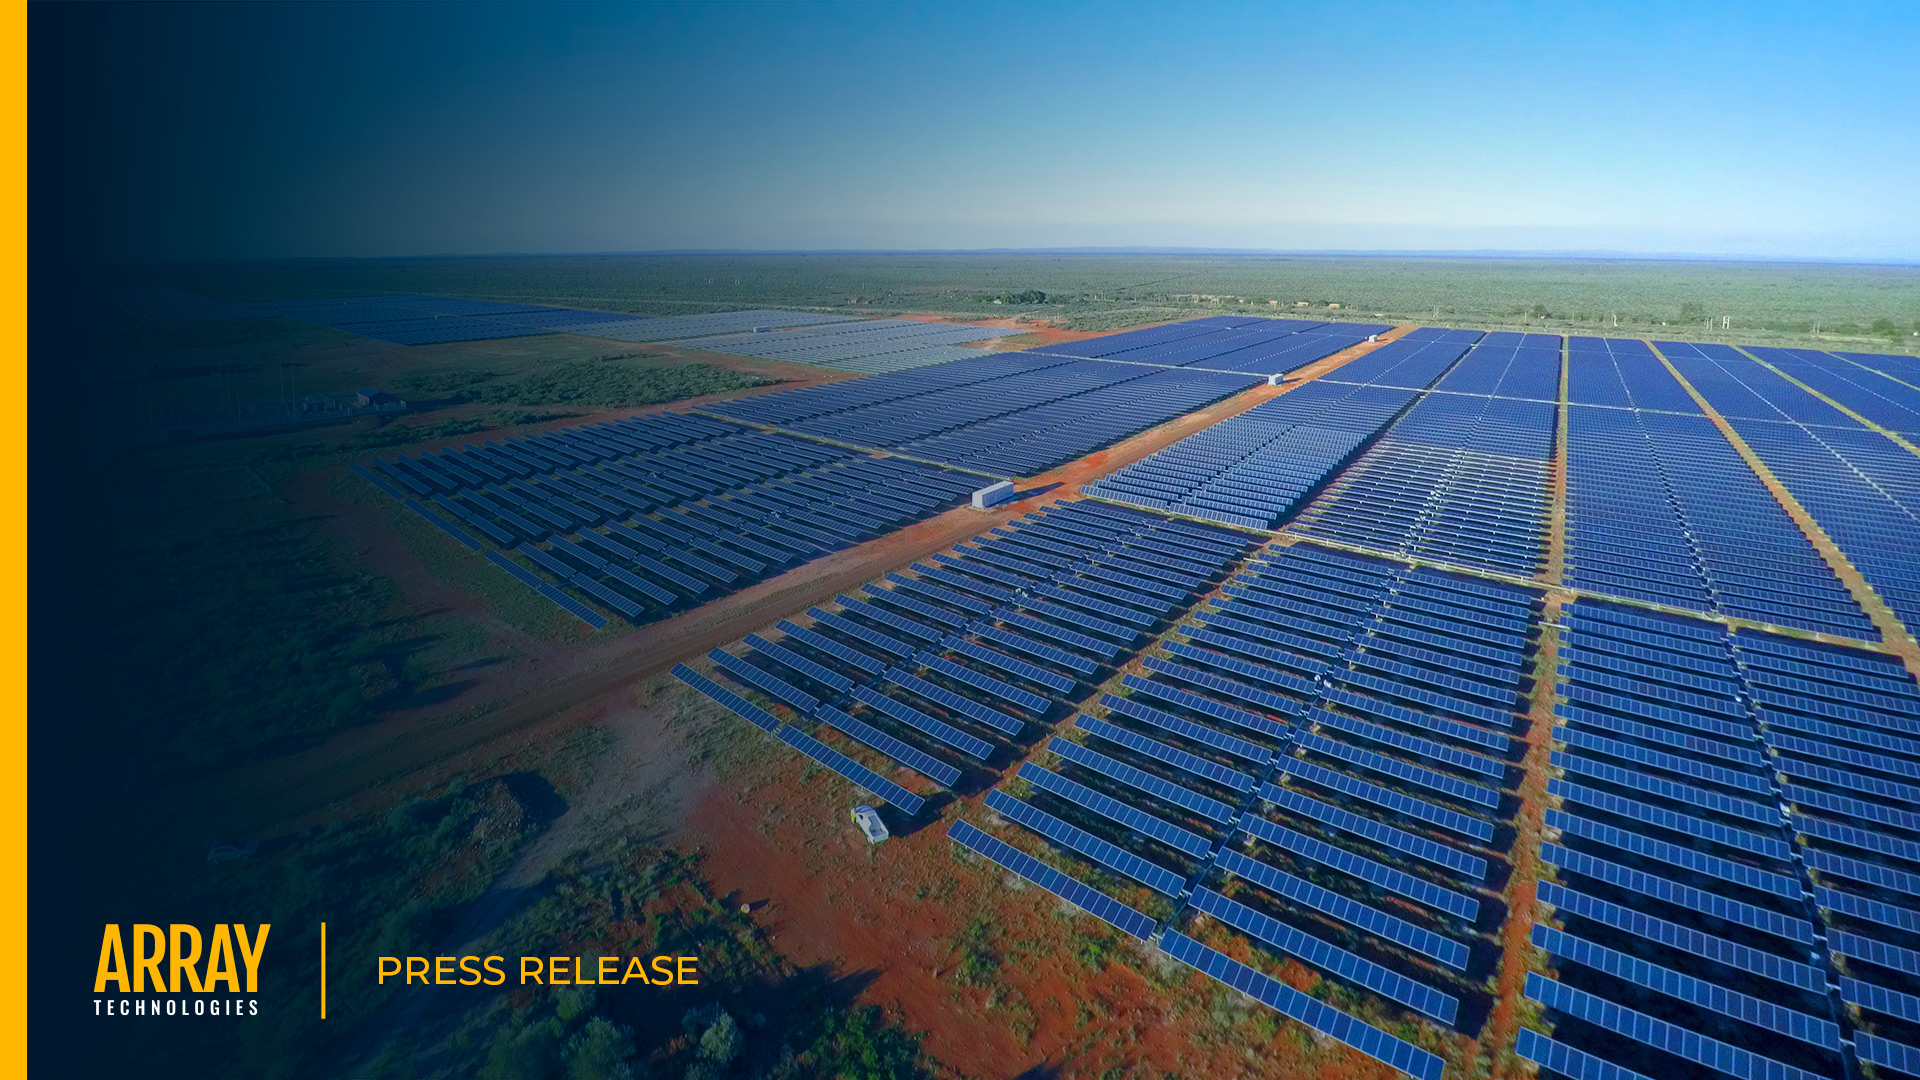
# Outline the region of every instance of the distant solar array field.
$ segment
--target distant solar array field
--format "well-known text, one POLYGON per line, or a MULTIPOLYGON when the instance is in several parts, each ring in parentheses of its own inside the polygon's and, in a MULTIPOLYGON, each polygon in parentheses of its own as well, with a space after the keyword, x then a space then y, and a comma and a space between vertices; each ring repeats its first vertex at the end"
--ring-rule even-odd
POLYGON ((1417 397, 1412 391, 1332 384, 1321 379, 1212 426, 1111 475, 1083 486, 1083 493, 1123 503, 1163 510, 1250 528, 1265 529, 1275 526, 1417 397))
POLYGON ((379 460, 357 471, 429 521, 487 559, 596 629, 606 623, 605 609, 638 624, 730 592, 834 550, 880 535, 955 505, 977 486, 977 479, 919 462, 870 455, 704 417, 664 413, 379 460))
POLYGON ((1250 377, 1207 371, 1114 364, 1021 352, 996 354, 851 382, 803 388, 705 406, 708 412, 859 446, 892 449, 902 454, 998 476, 1030 476, 1211 403, 1254 384, 1250 377))
POLYGON ((879 374, 980 356, 980 350, 959 346, 965 342, 976 342, 1023 332, 1015 329, 988 328, 907 320, 873 320, 809 326, 802 328, 690 338, 675 342, 691 348, 879 374))
POLYGON ((1610 1061, 1656 1077, 1701 1064, 1736 1078, 1858 1076, 1851 1058, 1899 1067, 1920 1043, 1920 951, 1920 789, 1911 785, 1920 765, 1920 689, 1906 669, 1888 657, 1582 600, 1563 612, 1551 797, 1542 856, 1558 880, 1541 882, 1532 942, 1554 960, 1552 974, 1528 976, 1526 995, 1546 1009, 1553 1036, 1522 1040, 1521 1054, 1572 1080, 1604 1075, 1610 1061))
POLYGON ((1152 366, 1187 367, 1270 376, 1290 372, 1332 355, 1391 328, 1383 324, 1318 323, 1309 321, 1232 316, 1217 316, 1071 342, 1037 347, 1031 352, 1152 366))
POLYGON ((1174 629, 1114 692, 988 795, 978 822, 956 821, 948 834, 959 844, 1122 930, 1325 1034, 1416 1077, 1438 1077, 1442 1059, 1388 1031, 1413 1014, 1451 1026, 1474 985, 1473 954, 1493 947, 1478 927, 1484 891, 1498 881, 1521 744, 1513 735, 1524 701, 1539 598, 1532 592, 1302 545, 1263 551, 1226 585, 1224 596, 1174 629), (1300 993, 1281 980, 1286 961, 1295 961, 1363 999, 1364 1010, 1352 1014, 1300 993))
POLYGON ((1252 545, 1249 537, 1095 503, 1059 503, 973 539, 828 605, 809 609, 806 625, 782 620, 776 640, 750 634, 742 651, 715 650, 707 656, 723 679, 764 704, 742 709, 732 691, 716 694, 707 678, 684 664, 674 671, 682 681, 764 730, 800 732, 805 741, 789 743, 911 818, 925 801, 907 787, 954 787, 967 774, 999 769, 1020 750, 1032 725, 1044 724, 1133 653, 1144 637, 1177 616, 1252 545))

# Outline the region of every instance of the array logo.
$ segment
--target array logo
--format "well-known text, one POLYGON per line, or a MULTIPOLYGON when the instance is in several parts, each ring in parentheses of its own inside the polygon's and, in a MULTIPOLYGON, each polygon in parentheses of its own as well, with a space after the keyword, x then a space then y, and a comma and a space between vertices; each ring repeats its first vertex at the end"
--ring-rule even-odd
POLYGON ((119 923, 104 926, 94 987, 96 1016, 258 1016, 257 994, 259 970, 271 926, 263 923, 251 930, 244 924, 216 924, 206 931, 190 924, 133 924, 124 931, 119 923))

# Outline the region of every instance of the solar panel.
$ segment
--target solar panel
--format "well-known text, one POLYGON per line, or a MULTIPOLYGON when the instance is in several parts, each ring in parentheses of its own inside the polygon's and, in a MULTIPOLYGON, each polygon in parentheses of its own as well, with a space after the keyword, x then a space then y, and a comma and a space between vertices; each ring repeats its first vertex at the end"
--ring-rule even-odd
POLYGON ((852 681, 796 653, 792 650, 764 639, 755 634, 750 634, 744 640, 749 646, 779 663, 843 694, 849 692, 854 685, 852 681))
POLYGON ((1846 931, 1829 928, 1828 941, 1830 950, 1843 956, 1864 961, 1911 975, 1920 975, 1920 953, 1846 931))
POLYGON ((1232 822, 1239 814, 1236 808, 1220 801, 1200 795, 1184 787, 1099 753, 1072 741, 1056 736, 1049 742, 1048 749, 1065 760, 1147 793, 1199 816, 1224 824, 1232 822))
POLYGON ((983 761, 991 756, 993 745, 868 687, 855 687, 850 693, 854 699, 983 761))
POLYGON ((1169 931, 1162 935, 1161 948, 1171 957, 1236 990, 1242 992, 1317 1031, 1405 1073, 1417 1080, 1440 1080, 1444 1065, 1443 1059, 1388 1034, 1176 932, 1169 931))
MULTIPOLYGON (((1227 705, 1193 693, 1150 680, 1129 675, 1124 677, 1123 684, 1126 688, 1140 692, 1161 700, 1275 739, 1284 740, 1290 738, 1293 729, 1283 723, 1227 705)), ((1199 672, 1193 672, 1197 684, 1204 685, 1214 678, 1199 672)), ((1216 680, 1223 683, 1228 680, 1216 680)))
POLYGON ((1147 941, 1155 926, 1153 920, 1046 865, 964 821, 956 821, 949 829, 949 838, 1000 866, 1136 938, 1147 941))
POLYGON ((804 713, 810 713, 821 705, 817 699, 774 675, 724 651, 716 648, 707 653, 708 657, 726 673, 761 690, 778 700, 804 713))
POLYGON ((1262 787, 1261 797, 1283 809, 1366 839, 1381 846, 1419 858, 1477 881, 1484 879, 1487 868, 1485 860, 1458 851, 1450 847, 1352 813, 1303 794, 1268 784, 1262 787))
POLYGON ((987 793, 985 806, 1032 830, 1059 846, 1087 857, 1100 864, 1134 879, 1170 897, 1180 897, 1186 890, 1184 878, 995 788, 987 793))
POLYGON ((1461 741, 1488 748, 1498 753, 1509 752, 1513 740, 1508 736, 1432 715, 1335 687, 1325 691, 1324 700, 1346 707, 1362 715, 1385 721, 1405 724, 1461 741))
POLYGON ((1014 706, 1038 714, 1044 714, 1051 705, 1047 699, 993 677, 940 657, 930 649, 918 654, 915 659, 929 670, 985 692, 1014 706))
POLYGON ((888 680, 959 714, 1017 738, 1023 729, 1022 722, 1018 719, 969 699, 912 674, 903 668, 895 667, 885 673, 888 680))
POLYGON ((1492 842, 1493 830, 1491 824, 1372 783, 1365 782, 1338 772, 1292 758, 1282 760, 1281 773, 1386 809, 1396 814, 1426 822, 1485 843, 1492 842))
POLYGON ((1803 946, 1814 944, 1814 926, 1806 920, 1728 898, 1611 862, 1555 844, 1543 844, 1542 859, 1550 865, 1698 913, 1770 934, 1803 946))
POLYGON ((1838 981, 1844 1001, 1862 1008, 1912 1022, 1920 1022, 1920 997, 1843 976, 1838 981))
POLYGON ((1311 965, 1449 1024, 1453 1023, 1458 1011, 1457 999, 1306 933, 1204 887, 1194 889, 1190 900, 1194 908, 1258 938, 1311 965))
POLYGON ((1518 1031, 1516 1049, 1518 1055, 1570 1080, 1651 1080, 1643 1075, 1555 1041, 1530 1028, 1523 1027, 1518 1031))
POLYGON ((1309 720, 1319 727, 1332 729, 1485 776, 1497 781, 1505 779, 1507 767, 1505 763, 1451 747, 1438 742, 1406 734, 1390 728, 1354 719, 1325 709, 1315 708, 1309 715, 1309 720))
POLYGON ((777 627, 790 639, 804 644, 827 654, 869 674, 878 674, 884 671, 887 665, 882 661, 858 651, 813 630, 799 626, 783 619, 777 627))
POLYGON ((893 805, 908 816, 918 813, 924 803, 923 799, 890 781, 789 725, 776 731, 776 736, 822 765, 878 798, 893 805))
POLYGON ((1664 779, 1634 770, 1625 769, 1568 752, 1554 751, 1549 759, 1551 764, 1570 773, 1587 776, 1614 785, 1639 790, 1665 798, 1766 825, 1778 826, 1781 821, 1779 807, 1734 797, 1711 790, 1664 779))
POLYGON ((1825 978, 1810 965, 1771 954, 1587 895, 1553 882, 1541 881, 1536 895, 1542 902, 1602 925, 1746 972, 1817 993, 1824 992, 1825 978))
POLYGON ((908 596, 898 590, 884 589, 872 584, 863 585, 863 591, 876 599, 914 613, 943 626, 953 629, 964 627, 967 621, 965 617, 908 596))
POLYGON ((1080 715, 1075 720, 1078 729, 1240 792, 1249 792, 1257 781, 1253 776, 1220 765, 1209 760, 1091 717, 1080 715))
POLYGON ((815 607, 808 609, 808 614, 819 624, 874 646, 882 651, 904 658, 913 656, 917 651, 915 647, 839 615, 815 607))
POLYGON ((975 622, 967 628, 974 635, 1086 675, 1093 675, 1101 669, 1099 665, 1085 658, 1050 645, 1032 640, 984 622, 975 622))
POLYGON ((1479 904, 1475 899, 1355 853, 1349 852, 1253 815, 1247 815, 1239 824, 1246 834, 1304 858, 1440 911, 1471 921, 1477 918, 1479 904))
POLYGON ((1212 851, 1212 843, 1203 837, 1125 804, 1032 763, 1021 765, 1018 776, 1036 787, 1131 828, 1145 836, 1159 841, 1196 858, 1205 858, 1212 851))
POLYGON ((1219 852, 1215 864, 1226 871, 1264 888, 1285 899, 1303 904, 1335 919, 1385 940, 1404 946, 1423 956, 1458 970, 1465 970, 1470 955, 1467 946, 1255 860, 1229 848, 1219 852))
POLYGON ((1526 979, 1526 995, 1540 1004, 1614 1033, 1743 1080, 1820 1080, 1819 1075, 1801 1070, 1621 1006, 1531 972, 1526 979))
POLYGON ((1242 759, 1266 766, 1272 759, 1275 751, 1194 723, 1128 698, 1105 693, 1099 703, 1114 714, 1146 723, 1242 759))
POLYGON ((840 594, 836 599, 846 612, 871 619, 921 642, 932 642, 944 635, 944 631, 921 624, 845 594, 840 594))
POLYGON ((1296 735, 1293 745, 1360 767, 1491 809, 1498 807, 1501 798, 1497 791, 1336 741, 1304 730, 1296 735))
POLYGON ((1920 912, 1879 901, 1857 896, 1818 885, 1814 890, 1816 903, 1823 908, 1878 924, 1920 934, 1920 912))
POLYGON ((776 732, 782 725, 781 721, 685 665, 680 663, 671 670, 674 676, 698 692, 726 708, 741 718, 770 733, 776 732))
POLYGON ((1863 1031, 1855 1031, 1854 1042, 1856 1054, 1864 1062, 1897 1070, 1912 1076, 1920 1076, 1920 1049, 1863 1031))
POLYGON ((817 718, 868 746, 917 771, 944 786, 952 787, 962 775, 959 770, 831 706, 823 706, 814 714, 817 718))
POLYGON ((1690 848, 1655 840, 1641 834, 1615 828, 1590 819, 1549 809, 1546 816, 1549 827, 1646 858, 1778 896, 1800 898, 1801 890, 1796 879, 1760 870, 1729 860, 1701 853, 1690 848))
POLYGON ((1082 649, 1111 662, 1127 651, 1124 647, 1090 637, 1020 613, 1011 609, 1001 609, 994 614, 996 618, 1014 627, 1082 649))
POLYGON ((1531 932, 1532 943, 1553 955, 1600 971, 1648 990, 1835 1052, 1840 1049, 1840 1031, 1834 1023, 1774 1004, 1608 948, 1537 922, 1531 932))
POLYGON ((1575 804, 1596 809, 1613 816, 1654 826, 1766 858, 1787 862, 1792 853, 1783 841, 1671 811, 1558 778, 1549 781, 1549 794, 1575 804))
POLYGON ((941 642, 942 647, 990 665, 1016 676, 1041 685, 1063 695, 1070 694, 1077 684, 1072 680, 958 636, 950 636, 941 642))

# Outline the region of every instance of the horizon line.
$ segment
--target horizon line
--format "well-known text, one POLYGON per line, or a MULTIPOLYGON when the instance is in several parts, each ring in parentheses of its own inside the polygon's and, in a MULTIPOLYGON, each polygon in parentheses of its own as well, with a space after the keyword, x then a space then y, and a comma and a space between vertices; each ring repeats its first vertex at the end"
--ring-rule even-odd
POLYGON ((1783 255, 1697 252, 1662 252, 1603 249, 1343 249, 1238 248, 1152 245, 1112 246, 949 248, 688 248, 533 252, 525 251, 417 253, 393 255, 269 256, 214 256, 186 259, 121 261, 107 265, 152 266, 228 263, 389 261, 416 259, 554 258, 705 256, 921 255, 1180 255, 1244 257, 1292 257, 1510 259, 1847 265, 1909 267, 1920 266, 1920 257, 1783 255))

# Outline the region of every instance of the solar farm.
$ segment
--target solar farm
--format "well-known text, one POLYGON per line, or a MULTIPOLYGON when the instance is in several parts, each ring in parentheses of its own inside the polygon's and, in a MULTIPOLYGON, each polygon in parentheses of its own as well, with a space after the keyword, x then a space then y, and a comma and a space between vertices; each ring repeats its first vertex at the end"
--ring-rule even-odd
MULTIPOLYGON (((355 472, 471 552, 605 637, 649 625, 932 519, 979 520, 862 584, 774 613, 734 643, 678 658, 672 676, 780 754, 839 777, 828 817, 876 802, 897 845, 935 845, 986 883, 977 906, 1037 888, 1073 911, 1077 933, 1121 934, 1133 966, 1203 974, 1381 1075, 1466 1078, 1519 1063, 1568 1080, 1725 1076, 1761 1080, 1920 1074, 1920 361, 1903 356, 1241 317, 1204 318, 1016 351, 982 351, 993 330, 901 320, 837 321, 766 310, 589 325, 535 312, 442 315, 857 370, 865 377, 358 461, 355 472), (1007 479, 1020 495, 998 513, 967 508, 971 493, 1007 479), (1147 451, 1119 450, 1202 409, 1213 413, 1147 451)), ((384 328, 405 297, 293 315, 384 328)))

